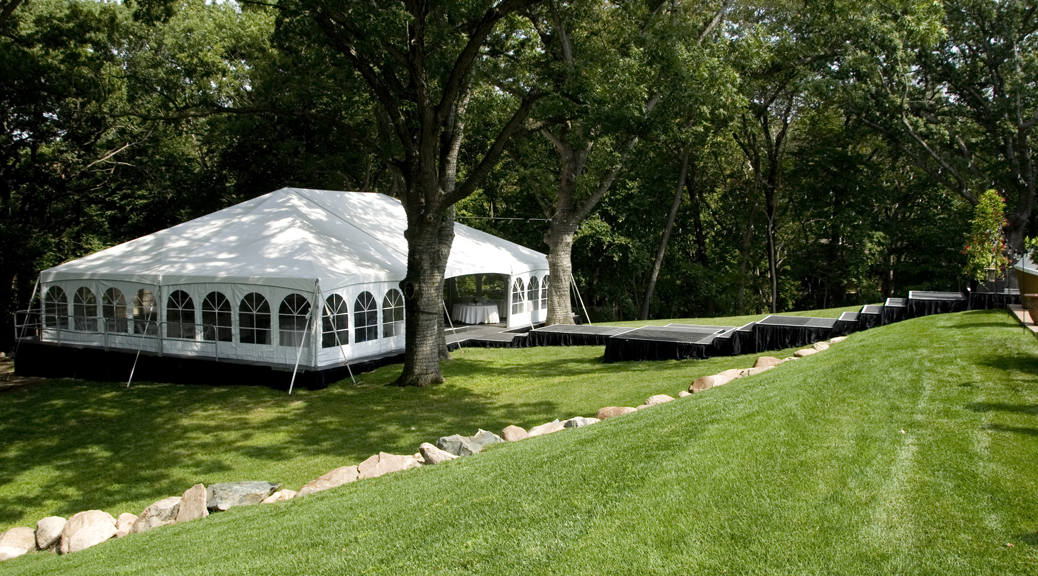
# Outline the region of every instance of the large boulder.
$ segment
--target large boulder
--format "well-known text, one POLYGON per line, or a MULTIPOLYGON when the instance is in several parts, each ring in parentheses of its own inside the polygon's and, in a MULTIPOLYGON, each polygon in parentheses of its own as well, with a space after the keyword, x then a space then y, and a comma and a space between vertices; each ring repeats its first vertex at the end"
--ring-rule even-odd
POLYGON ((56 548, 59 544, 62 532, 67 521, 65 518, 53 516, 44 518, 38 521, 35 533, 36 543, 36 547, 41 550, 51 550, 56 548))
POLYGON ((695 380, 689 388, 689 392, 694 393, 703 391, 708 389, 726 384, 745 375, 746 370, 738 369, 730 369, 714 375, 704 376, 695 380))
POLYGON ((120 538, 128 535, 131 531, 134 524, 139 517, 130 513, 121 513, 116 519, 116 524, 117 532, 115 538, 120 538))
POLYGON ((502 430, 501 437, 508 442, 513 442, 523 440, 529 437, 529 436, 526 430, 518 426, 513 425, 509 425, 502 430))
POLYGON ((828 342, 818 342, 814 343, 812 347, 816 350, 819 351, 824 351, 829 349, 830 345, 828 342))
POLYGON ((36 542, 35 529, 26 527, 16 527, 8 530, 0 535, 0 547, 20 548, 26 552, 35 551, 37 547, 36 542))
POLYGON ((760 368, 765 367, 776 366, 784 362, 782 360, 775 357, 765 356, 761 356, 754 362, 753 368, 760 368))
POLYGON ((328 472, 305 485, 295 494, 295 497, 300 497, 337 487, 357 480, 359 476, 358 467, 355 465, 340 467, 328 472))
POLYGON ((375 478, 389 473, 396 472, 418 467, 421 465, 413 455, 397 455, 382 452, 372 456, 358 465, 359 479, 375 478))
POLYGON ((601 420, 597 418, 578 417, 574 417, 567 420, 563 422, 564 428, 577 428, 586 426, 597 423, 601 420))
POLYGON ((281 485, 264 481, 246 481, 242 482, 213 484, 207 488, 207 508, 211 511, 225 511, 232 507, 258 504, 275 492, 281 489, 281 485))
POLYGON ((645 401, 645 406, 652 406, 668 402, 675 400, 675 398, 665 394, 661 394, 652 396, 645 401))
POLYGON ((529 430, 528 435, 532 437, 553 433, 564 430, 564 425, 557 419, 551 422, 533 427, 529 430))
POLYGON ((504 439, 490 432, 481 429, 474 435, 469 437, 461 436, 456 434, 451 436, 443 437, 437 440, 436 445, 440 449, 457 456, 466 456, 479 453, 485 446, 495 443, 504 442, 504 439))
POLYGON ((180 507, 181 497, 170 497, 156 502, 145 508, 134 523, 131 529, 131 533, 139 533, 166 525, 175 523, 180 507))
POLYGON ((800 358, 806 357, 817 353, 819 351, 814 348, 806 348, 808 349, 803 349, 795 351, 794 354, 795 357, 800 358))
POLYGON ((424 460, 426 465, 433 465, 459 458, 455 455, 440 449, 429 443, 423 443, 419 446, 419 450, 424 460))
POLYGON ((207 507, 207 501, 208 497, 206 487, 200 483, 191 487, 182 495, 179 510, 176 517, 175 522, 180 523, 207 517, 209 514, 207 507))
POLYGON ((598 410, 595 415, 595 418, 602 420, 638 411, 632 407, 621 407, 611 406, 609 407, 604 407, 598 410))
POLYGON ((110 514, 97 510, 93 510, 78 513, 69 518, 63 530, 58 551, 63 555, 80 551, 104 542, 114 537, 117 532, 116 521, 110 514))

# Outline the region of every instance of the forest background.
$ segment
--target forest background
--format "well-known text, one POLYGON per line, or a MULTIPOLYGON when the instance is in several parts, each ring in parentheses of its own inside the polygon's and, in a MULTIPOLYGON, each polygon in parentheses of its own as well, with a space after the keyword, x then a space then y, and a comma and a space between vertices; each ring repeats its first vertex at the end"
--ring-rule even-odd
MULTIPOLYGON (((1007 244, 1018 252, 1033 228, 1035 166, 1032 133, 1038 118, 1035 2, 982 0, 860 2, 840 1, 519 0, 376 3, 297 0, 184 1, 0 0, 0 351, 13 348, 13 312, 27 305, 40 270, 284 187, 405 193, 400 129, 335 34, 356 34, 391 62, 405 57, 375 30, 410 30, 417 9, 430 24, 430 54, 452 51, 452 31, 463 33, 491 6, 510 8, 481 46, 450 110, 440 161, 467 189, 452 210, 455 220, 543 252, 570 252, 573 273, 594 321, 727 315, 863 304, 916 289, 955 290, 965 288, 963 245, 979 193, 992 187, 1006 198, 1007 244), (523 110, 521 127, 505 131, 514 110, 523 110)), ((385 63, 379 70, 405 107, 421 105, 405 76, 396 87, 385 63)))

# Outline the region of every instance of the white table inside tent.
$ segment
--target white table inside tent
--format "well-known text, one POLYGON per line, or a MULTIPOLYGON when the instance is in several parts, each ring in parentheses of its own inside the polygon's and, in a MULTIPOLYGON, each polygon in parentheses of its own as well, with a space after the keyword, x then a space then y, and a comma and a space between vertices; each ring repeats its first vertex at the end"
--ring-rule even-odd
POLYGON ((456 304, 453 306, 452 317, 454 321, 461 322, 466 324, 499 323, 500 319, 497 303, 489 303, 487 304, 456 304))

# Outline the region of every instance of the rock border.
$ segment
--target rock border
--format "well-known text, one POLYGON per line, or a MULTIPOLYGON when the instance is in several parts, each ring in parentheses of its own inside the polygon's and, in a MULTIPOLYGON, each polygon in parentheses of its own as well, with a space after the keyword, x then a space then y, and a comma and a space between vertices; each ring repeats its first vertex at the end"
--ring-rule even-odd
MULTIPOLYGON (((40 550, 68 554, 95 546, 108 540, 169 525, 197 520, 233 507, 281 502, 337 487, 347 483, 428 465, 434 465, 477 454, 491 444, 522 441, 529 438, 592 425, 605 420, 677 400, 665 393, 651 396, 639 407, 603 407, 592 417, 578 416, 534 426, 528 431, 516 425, 505 426, 500 435, 483 430, 470 437, 455 435, 442 437, 433 444, 423 443, 415 455, 397 455, 380 452, 356 465, 343 466, 330 471, 303 486, 298 492, 281 488, 281 484, 261 481, 252 481, 191 486, 182 495, 162 499, 148 506, 138 515, 124 513, 115 518, 101 510, 88 510, 72 515, 69 519, 53 516, 39 520, 34 528, 16 527, 0 533, 0 562, 40 550)), ((832 345, 844 341, 847 337, 837 337, 794 352, 794 356, 781 359, 768 356, 760 356, 751 368, 729 370, 695 379, 686 391, 679 392, 679 398, 690 396, 744 377, 756 375, 786 363, 825 351, 832 345)))

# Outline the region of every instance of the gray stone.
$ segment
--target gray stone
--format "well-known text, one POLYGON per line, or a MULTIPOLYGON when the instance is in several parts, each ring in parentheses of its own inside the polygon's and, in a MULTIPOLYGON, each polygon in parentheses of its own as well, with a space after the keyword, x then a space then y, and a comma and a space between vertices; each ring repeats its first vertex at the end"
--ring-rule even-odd
POLYGON ((600 419, 596 418, 578 417, 574 417, 563 422, 564 428, 577 428, 586 426, 600 422, 600 419))
POLYGON ((692 394, 686 390, 683 390, 678 393, 677 397, 680 398, 691 396, 692 394))
POLYGON ((131 533, 139 533, 166 525, 175 523, 178 512, 179 513, 181 497, 170 497, 156 502, 145 508, 134 523, 131 529, 131 533))
POLYGON ((207 508, 211 511, 224 511, 237 506, 258 504, 281 488, 281 484, 277 484, 264 481, 246 481, 242 482, 213 484, 207 488, 207 508))
POLYGON ((5 547, 0 547, 0 561, 3 561, 15 558, 23 555, 28 552, 20 548, 12 547, 5 547))
POLYGON ((375 478, 389 473, 396 472, 418 467, 420 466, 418 461, 413 455, 397 455, 381 452, 378 455, 374 455, 358 465, 359 479, 375 478))
POLYGON ((829 343, 832 344, 836 344, 843 341, 847 339, 847 337, 845 336, 841 336, 839 337, 835 337, 831 339, 830 339, 829 343))
POLYGON ((597 411, 595 417, 602 420, 630 413, 637 411, 636 408, 630 407, 621 407, 612 406, 608 407, 603 407, 597 411))
POLYGON ((653 406, 675 400, 675 398, 665 394, 661 394, 652 396, 646 400, 645 404, 648 406, 653 406))
POLYGON ((67 521, 65 518, 53 516, 44 518, 38 521, 35 533, 36 541, 36 547, 41 550, 50 550, 56 548, 59 544, 62 532, 67 521))
POLYGON ((130 513, 121 513, 116 519, 116 524, 117 532, 115 537, 120 538, 130 533, 134 524, 139 517, 130 513))
POLYGON ((798 350, 794 353, 794 357, 801 358, 815 354, 819 351, 817 349, 811 348, 804 349, 798 350))
POLYGON ((775 368, 775 365, 769 365, 771 366, 755 367, 747 370, 746 373, 747 376, 753 376, 761 373, 775 368))
POLYGON ((459 458, 455 455, 440 449, 429 443, 422 443, 419 447, 420 452, 424 460, 426 465, 433 465, 459 458))
POLYGON ((180 523, 208 517, 209 513, 207 506, 207 494, 206 487, 200 483, 191 487, 182 495, 179 510, 176 517, 175 522, 180 523))
POLYGON ((518 426, 513 425, 509 425, 502 430, 501 436, 505 441, 512 442, 523 440, 529 437, 529 436, 526 430, 518 426))
POLYGON ((813 348, 818 351, 824 351, 828 349, 829 349, 830 345, 828 342, 817 342, 813 344, 813 348))
POLYGON ((532 437, 553 433, 564 430, 564 425, 557 419, 554 421, 534 427, 529 430, 528 435, 532 437))
POLYGON ((59 553, 64 554, 75 553, 106 541, 114 537, 117 532, 115 519, 108 513, 97 510, 92 510, 78 513, 69 518, 63 530, 59 547, 59 553))
POLYGON ((36 550, 36 544, 35 529, 26 527, 16 527, 8 530, 0 535, 0 547, 5 547, 22 548, 27 552, 36 550))
POLYGON ((481 449, 481 447, 472 442, 470 438, 456 434, 454 435, 439 438, 436 442, 436 446, 440 449, 457 456, 468 456, 478 453, 481 449))
POLYGON ((776 357, 764 356, 758 358, 754 364, 753 368, 759 368, 771 366, 776 366, 784 362, 776 357))
POLYGON ((303 486, 294 496, 301 497, 314 493, 334 488, 354 481, 358 479, 359 474, 357 465, 340 467, 326 473, 318 478, 303 486))
POLYGON ((437 440, 436 445, 440 449, 457 456, 466 456, 479 453, 486 446, 494 443, 505 442, 502 438, 493 433, 480 429, 476 434, 470 437, 466 437, 458 435, 443 437, 437 440))

